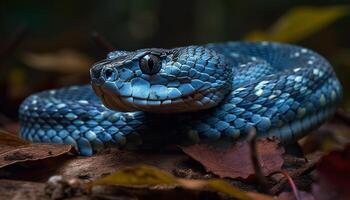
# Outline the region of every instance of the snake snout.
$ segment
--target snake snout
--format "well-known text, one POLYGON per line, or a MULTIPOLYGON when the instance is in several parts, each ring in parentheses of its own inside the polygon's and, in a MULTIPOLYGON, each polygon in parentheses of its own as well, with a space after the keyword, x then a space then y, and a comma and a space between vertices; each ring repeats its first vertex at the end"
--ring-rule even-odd
POLYGON ((118 72, 114 68, 107 66, 102 65, 104 64, 97 63, 91 68, 90 73, 91 79, 94 84, 101 85, 107 81, 114 81, 116 80, 118 76, 118 72))
POLYGON ((99 85, 103 84, 104 81, 101 76, 101 72, 103 68, 103 65, 102 65, 98 63, 94 65, 90 70, 90 75, 92 83, 99 85))

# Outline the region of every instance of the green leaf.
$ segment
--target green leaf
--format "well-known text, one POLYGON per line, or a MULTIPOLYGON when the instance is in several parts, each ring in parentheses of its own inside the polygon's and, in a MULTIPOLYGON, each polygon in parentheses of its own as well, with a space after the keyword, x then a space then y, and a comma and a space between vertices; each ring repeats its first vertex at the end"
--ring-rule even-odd
POLYGON ((129 168, 119 171, 107 176, 93 182, 93 185, 125 185, 123 186, 147 185, 151 186, 156 185, 174 185, 178 184, 177 180, 171 175, 165 172, 153 167, 149 166, 142 166, 137 167, 129 168))
POLYGON ((248 34, 245 38, 247 40, 257 41, 264 40, 276 41, 285 42, 297 42, 317 32, 349 13, 349 6, 337 6, 321 7, 301 6, 293 8, 289 11, 276 22, 271 28, 266 31, 254 31, 248 34))
POLYGON ((223 180, 218 179, 204 180, 199 180, 176 178, 170 174, 159 169, 151 166, 142 165, 135 167, 127 168, 97 180, 93 181, 91 184, 92 186, 101 185, 113 185, 133 188, 142 186, 146 189, 153 186, 157 186, 158 189, 162 188, 162 190, 167 189, 172 190, 178 187, 180 187, 195 191, 216 191, 239 200, 249 200, 256 199, 269 200, 273 200, 273 197, 258 193, 252 192, 246 192, 235 187, 223 180), (169 187, 158 187, 160 186, 171 186, 169 187))

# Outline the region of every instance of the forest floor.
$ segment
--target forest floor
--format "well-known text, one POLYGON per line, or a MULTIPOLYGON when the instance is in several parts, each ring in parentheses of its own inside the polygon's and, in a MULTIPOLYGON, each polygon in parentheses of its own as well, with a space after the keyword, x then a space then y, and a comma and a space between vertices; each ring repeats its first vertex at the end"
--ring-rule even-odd
POLYGON ((338 111, 333 120, 323 125, 303 139, 296 145, 283 146, 276 138, 256 139, 253 132, 249 141, 236 143, 230 147, 223 149, 206 145, 182 146, 174 146, 156 152, 124 151, 112 148, 104 150, 90 157, 80 157, 71 145, 44 144, 31 144, 17 137, 18 129, 18 124, 11 124, 5 128, 8 132, 2 131, 0 137, 0 199, 176 199, 180 198, 189 199, 228 199, 232 197, 238 199, 350 199, 349 187, 350 183, 350 118, 348 113, 338 111))

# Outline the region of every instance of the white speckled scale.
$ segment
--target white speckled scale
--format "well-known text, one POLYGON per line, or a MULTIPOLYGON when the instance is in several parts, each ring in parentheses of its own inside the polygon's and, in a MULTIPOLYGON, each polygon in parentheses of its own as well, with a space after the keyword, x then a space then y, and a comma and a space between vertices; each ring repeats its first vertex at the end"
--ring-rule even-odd
POLYGON ((91 78, 92 86, 75 86, 42 92, 30 96, 22 104, 20 108, 21 136, 31 141, 38 142, 69 143, 75 146, 82 155, 89 155, 107 146, 112 145, 122 148, 158 148, 162 145, 181 142, 189 143, 198 142, 232 142, 244 138, 250 128, 255 127, 260 136, 275 136, 287 142, 296 140, 331 116, 335 111, 342 94, 341 86, 329 63, 322 57, 311 50, 292 45, 266 42, 229 42, 199 46, 190 46, 171 49, 143 49, 131 52, 123 51, 111 52, 106 59, 94 65, 91 70, 91 78))

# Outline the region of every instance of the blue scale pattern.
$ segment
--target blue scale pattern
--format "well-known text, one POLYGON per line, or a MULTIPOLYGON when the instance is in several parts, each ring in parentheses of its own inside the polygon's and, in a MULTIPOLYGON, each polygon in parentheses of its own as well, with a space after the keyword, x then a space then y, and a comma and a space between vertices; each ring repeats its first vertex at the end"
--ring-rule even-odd
POLYGON ((228 42, 168 49, 143 49, 131 52, 119 51, 109 53, 106 59, 94 65, 91 70, 92 85, 74 86, 41 92, 30 96, 22 103, 19 112, 22 137, 33 142, 58 143, 71 144, 77 148, 81 155, 89 155, 109 145, 125 148, 156 148, 170 142, 183 142, 187 143, 200 142, 215 143, 219 141, 232 142, 245 137, 251 128, 255 127, 259 136, 264 137, 275 136, 286 142, 295 141, 333 115, 342 96, 342 88, 331 66, 323 57, 308 49, 292 45, 266 42, 228 42), (155 74, 145 73, 139 61, 147 55, 154 55, 159 59, 160 69, 155 74), (111 74, 106 76, 108 69, 111 74))

